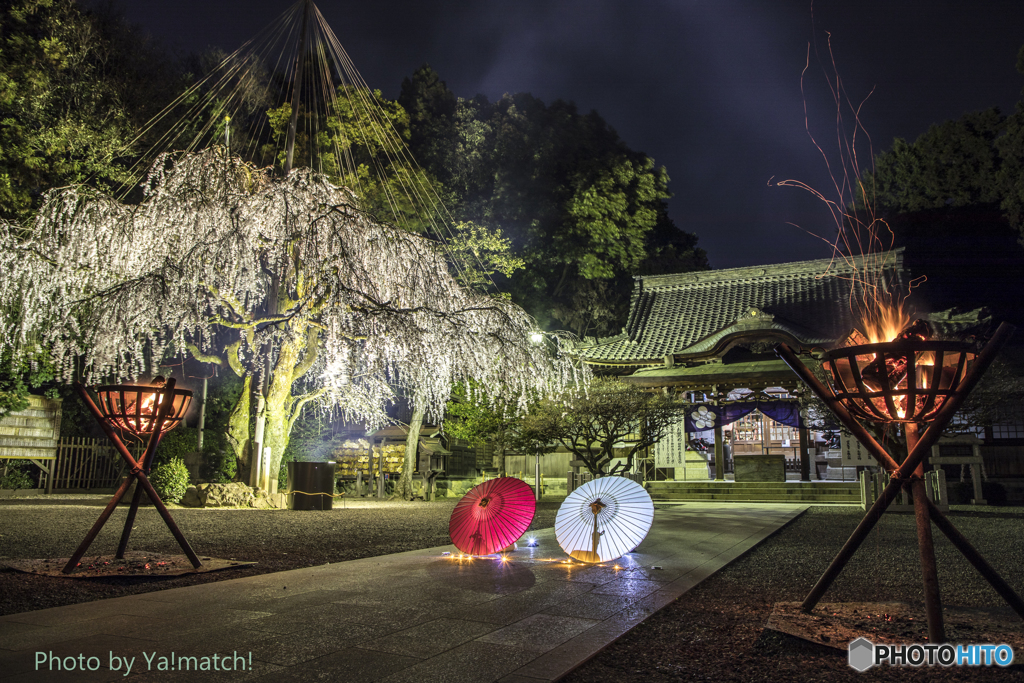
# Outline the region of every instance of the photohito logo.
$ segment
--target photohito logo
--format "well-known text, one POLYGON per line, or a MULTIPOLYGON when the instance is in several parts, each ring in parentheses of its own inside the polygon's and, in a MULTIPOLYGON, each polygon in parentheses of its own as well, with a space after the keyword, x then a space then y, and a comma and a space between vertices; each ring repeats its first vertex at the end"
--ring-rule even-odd
POLYGON ((929 666, 938 665, 946 667, 953 666, 993 666, 1006 667, 1013 663, 1014 655, 1012 648, 1005 644, 981 644, 961 645, 941 644, 877 645, 862 637, 850 642, 848 649, 848 661, 850 666, 861 673, 874 666, 887 663, 891 666, 929 666))

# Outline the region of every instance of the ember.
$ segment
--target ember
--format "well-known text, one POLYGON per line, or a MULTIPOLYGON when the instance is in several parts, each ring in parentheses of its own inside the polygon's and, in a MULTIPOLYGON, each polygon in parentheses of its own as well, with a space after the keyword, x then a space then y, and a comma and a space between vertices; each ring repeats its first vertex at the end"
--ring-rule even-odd
MULTIPOLYGON (((887 358, 877 357, 863 369, 862 374, 866 382, 873 383, 875 391, 886 385, 886 380, 890 386, 897 386, 906 378, 908 359, 907 355, 896 355, 887 358)), ((892 341, 895 342, 911 340, 925 341, 931 338, 932 334, 931 326, 924 320, 918 319, 900 332, 892 341)), ((931 353, 927 351, 919 352, 918 356, 931 353)))
POLYGON ((888 343, 868 343, 864 333, 855 330, 847 340, 847 345, 829 352, 825 364, 830 374, 836 397, 845 402, 849 410, 863 419, 875 422, 921 422, 930 420, 955 390, 975 356, 973 345, 964 342, 934 340, 934 331, 927 321, 920 319, 905 326, 888 343))

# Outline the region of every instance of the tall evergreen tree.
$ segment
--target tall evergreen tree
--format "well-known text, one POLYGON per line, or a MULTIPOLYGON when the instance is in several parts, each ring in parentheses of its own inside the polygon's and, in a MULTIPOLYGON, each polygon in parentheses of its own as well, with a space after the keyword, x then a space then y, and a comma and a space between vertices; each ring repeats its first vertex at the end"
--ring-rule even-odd
POLYGON ((0 217, 22 219, 38 206, 42 193, 53 187, 85 181, 107 189, 131 179, 128 170, 139 125, 171 98, 159 95, 175 84, 172 66, 115 13, 83 11, 74 0, 17 0, 5 3, 0 11, 0 217))
POLYGON ((410 114, 411 144, 414 156, 456 196, 455 212, 459 218, 498 228, 512 239, 514 249, 527 265, 510 280, 512 296, 546 327, 569 327, 580 335, 609 334, 626 309, 630 276, 653 269, 664 272, 707 268, 705 253, 696 247, 696 236, 679 231, 668 218, 664 201, 669 197, 667 172, 646 155, 630 149, 597 113, 580 114, 574 104, 558 100, 549 105, 526 93, 507 95, 492 103, 480 94, 469 100, 456 97, 427 65, 404 82, 400 102, 410 114))

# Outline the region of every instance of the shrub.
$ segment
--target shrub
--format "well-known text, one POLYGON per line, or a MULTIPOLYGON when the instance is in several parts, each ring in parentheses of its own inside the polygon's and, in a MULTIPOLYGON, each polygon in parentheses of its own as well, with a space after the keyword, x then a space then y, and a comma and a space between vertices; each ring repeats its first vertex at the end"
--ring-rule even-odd
POLYGON ((165 502, 177 503, 183 498, 189 485, 189 473, 183 461, 176 457, 156 466, 150 479, 156 491, 165 502))
POLYGON ((7 489, 30 489, 35 487, 35 483, 29 473, 27 463, 22 463, 16 462, 8 465, 6 474, 0 477, 0 488, 7 489))
POLYGON ((221 449, 214 451, 208 450, 204 445, 199 473, 201 478, 205 481, 215 483, 227 483, 233 481, 237 471, 237 464, 233 452, 221 449))
MULTIPOLYGON (((181 424, 162 437, 156 452, 155 465, 167 463, 174 459, 184 460, 189 455, 197 451, 197 438, 196 429, 181 424)), ((147 440, 143 439, 143 448, 147 440)))

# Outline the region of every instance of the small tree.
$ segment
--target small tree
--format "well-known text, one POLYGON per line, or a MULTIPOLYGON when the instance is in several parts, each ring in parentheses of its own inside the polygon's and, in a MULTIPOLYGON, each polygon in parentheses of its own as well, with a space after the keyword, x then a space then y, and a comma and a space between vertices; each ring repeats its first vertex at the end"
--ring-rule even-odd
POLYGON ((454 401, 448 402, 444 430, 449 436, 469 442, 473 446, 491 445, 495 450, 498 462, 499 476, 506 476, 505 457, 508 450, 517 444, 521 429, 522 402, 516 397, 509 394, 489 396, 480 392, 473 381, 460 385, 454 401))
POLYGON ((630 469, 637 453, 659 442, 682 413, 683 406, 665 395, 647 392, 614 378, 602 378, 593 381, 587 389, 573 390, 565 394, 560 401, 543 401, 523 422, 524 445, 558 442, 583 462, 592 474, 616 473, 630 469), (615 455, 615 449, 619 443, 626 444, 625 462, 617 464, 609 473, 606 469, 615 455))

